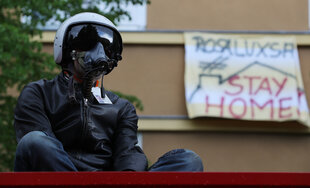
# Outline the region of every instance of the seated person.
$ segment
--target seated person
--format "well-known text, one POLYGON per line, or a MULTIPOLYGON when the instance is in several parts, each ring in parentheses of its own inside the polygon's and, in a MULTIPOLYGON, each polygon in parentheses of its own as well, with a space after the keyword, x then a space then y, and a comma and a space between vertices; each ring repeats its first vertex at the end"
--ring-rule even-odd
POLYGON ((14 171, 21 171, 203 171, 202 162, 198 155, 189 150, 181 149, 172 150, 164 155, 152 166, 148 169, 146 156, 137 144, 137 124, 138 118, 134 107, 131 103, 104 89, 101 80, 101 87, 93 87, 99 79, 111 72, 120 60, 123 46, 121 36, 112 22, 103 16, 94 13, 84 12, 76 15, 66 20, 57 30, 54 43, 54 61, 63 68, 61 73, 51 80, 41 80, 27 84, 21 93, 15 111, 15 118, 14 125, 18 143, 16 153, 14 171))

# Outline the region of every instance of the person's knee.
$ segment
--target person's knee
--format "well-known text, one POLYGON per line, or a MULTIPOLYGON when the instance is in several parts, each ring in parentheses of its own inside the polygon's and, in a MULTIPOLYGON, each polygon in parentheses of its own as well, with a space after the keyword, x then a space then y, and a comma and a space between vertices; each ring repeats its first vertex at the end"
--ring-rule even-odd
POLYGON ((14 171, 71 171, 69 170, 75 171, 77 170, 68 157, 67 153, 64 150, 61 142, 55 138, 51 136, 49 136, 43 132, 39 131, 34 131, 28 133, 22 137, 18 144, 16 152, 15 159, 14 171))
POLYGON ((183 155, 185 156, 184 159, 187 163, 192 169, 191 171, 203 171, 203 163, 199 155, 194 152, 194 151, 186 149, 184 149, 184 153, 183 155))
POLYGON ((198 154, 197 154, 191 150, 185 149, 175 149, 168 152, 161 157, 160 160, 166 161, 167 164, 174 164, 174 168, 178 168, 179 171, 203 171, 203 164, 201 159, 198 154))
POLYGON ((176 149, 169 152, 168 151, 168 155, 172 155, 179 160, 182 165, 183 163, 184 168, 187 171, 203 171, 203 164, 201 159, 198 154, 197 155, 194 151, 186 149, 176 149))
POLYGON ((17 152, 35 152, 36 150, 40 150, 40 148, 45 147, 48 145, 47 138, 46 140, 47 135, 43 132, 39 131, 32 131, 23 136, 19 142, 17 146, 17 152))

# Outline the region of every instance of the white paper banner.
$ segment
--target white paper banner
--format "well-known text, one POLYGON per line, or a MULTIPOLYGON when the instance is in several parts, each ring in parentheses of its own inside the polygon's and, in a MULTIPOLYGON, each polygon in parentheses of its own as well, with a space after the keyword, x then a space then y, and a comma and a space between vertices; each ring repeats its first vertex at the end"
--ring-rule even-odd
POLYGON ((203 33, 185 33, 185 89, 188 114, 190 118, 205 116, 252 120, 267 120, 276 121, 297 120, 309 126, 309 112, 304 90, 300 69, 297 47, 294 37, 230 35, 203 33))

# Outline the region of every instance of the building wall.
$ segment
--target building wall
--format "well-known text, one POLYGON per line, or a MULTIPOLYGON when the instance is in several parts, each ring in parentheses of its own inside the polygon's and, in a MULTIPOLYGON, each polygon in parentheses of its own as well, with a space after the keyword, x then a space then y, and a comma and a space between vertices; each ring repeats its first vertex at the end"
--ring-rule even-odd
POLYGON ((209 172, 288 172, 309 172, 310 167, 309 156, 310 140, 309 135, 291 134, 266 133, 248 132, 201 132, 196 131, 194 132, 146 132, 143 134, 144 138, 144 151, 148 156, 151 163, 155 162, 158 158, 167 151, 176 148, 186 148, 191 149, 197 153, 203 159, 205 170, 209 172))
POLYGON ((275 31, 284 30, 290 31, 301 30, 308 30, 308 0, 233 0, 229 1, 225 0, 197 0, 193 1, 187 0, 152 0, 148 10, 147 21, 147 29, 165 29, 174 30, 195 29, 218 30, 253 30, 257 31, 266 30, 271 30, 275 31))
MULTIPOLYGON (((144 132, 144 150, 152 162, 163 153, 171 149, 183 147, 192 149, 202 157, 207 171, 310 171, 310 163, 309 159, 310 149, 310 139, 309 134, 295 134, 308 129, 295 122, 286 123, 256 122, 202 118, 199 123, 190 121, 195 125, 207 127, 211 125, 214 129, 203 131, 179 131, 165 132, 161 131, 151 132, 144 132), (288 128, 283 134, 283 128, 288 128)), ((280 0, 235 0, 231 1, 219 0, 153 0, 148 8, 147 29, 154 30, 205 30, 238 31, 308 31, 308 1, 280 0)), ((145 105, 145 110, 139 114, 144 115, 186 115, 184 91, 184 45, 168 45, 163 46, 157 45, 144 47, 134 46, 129 47, 132 55, 128 55, 128 65, 134 55, 140 60, 140 58, 131 51, 139 51, 143 54, 147 54, 148 58, 142 58, 145 63, 142 67, 144 73, 142 81, 134 82, 142 87, 140 92, 132 92, 141 98, 145 105), (153 73, 148 72, 152 67, 153 73)), ((310 75, 309 58, 310 50, 307 46, 299 47, 299 51, 305 89, 309 100, 310 92, 310 75)), ((171 118, 171 124, 177 123, 171 118)), ((166 127, 170 124, 168 120, 166 127)), ((137 79, 136 75, 133 80, 137 79)))

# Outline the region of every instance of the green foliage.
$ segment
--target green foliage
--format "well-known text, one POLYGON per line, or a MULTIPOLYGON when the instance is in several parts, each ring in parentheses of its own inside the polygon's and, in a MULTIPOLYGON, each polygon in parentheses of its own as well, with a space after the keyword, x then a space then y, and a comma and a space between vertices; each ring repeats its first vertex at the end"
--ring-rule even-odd
MULTIPOLYGON (((46 22, 52 18, 61 21, 76 13, 88 11, 103 14, 115 23, 126 17, 130 18, 129 13, 121 8, 120 4, 126 4, 131 3, 135 5, 140 5, 147 2, 147 0, 55 0, 51 1, 45 0, 1 0, 0 3, 0 92, 0 171, 11 171, 13 167, 14 157, 16 146, 15 135, 13 127, 13 121, 14 109, 17 99, 12 94, 8 93, 8 89, 15 88, 19 91, 23 88, 25 84, 43 78, 49 79, 53 78, 58 71, 51 55, 43 52, 41 43, 32 39, 35 36, 41 36, 42 32, 38 28, 38 26, 44 26, 46 22)), ((133 96, 129 96, 129 100, 135 104, 140 110, 142 105, 141 101, 133 96)), ((125 96, 125 95, 118 93, 120 95, 125 96)))
POLYGON ((111 91, 120 97, 121 98, 127 99, 129 101, 134 105, 135 105, 135 107, 141 111, 143 111, 144 107, 141 100, 135 96, 131 95, 124 94, 120 92, 116 91, 111 91))

